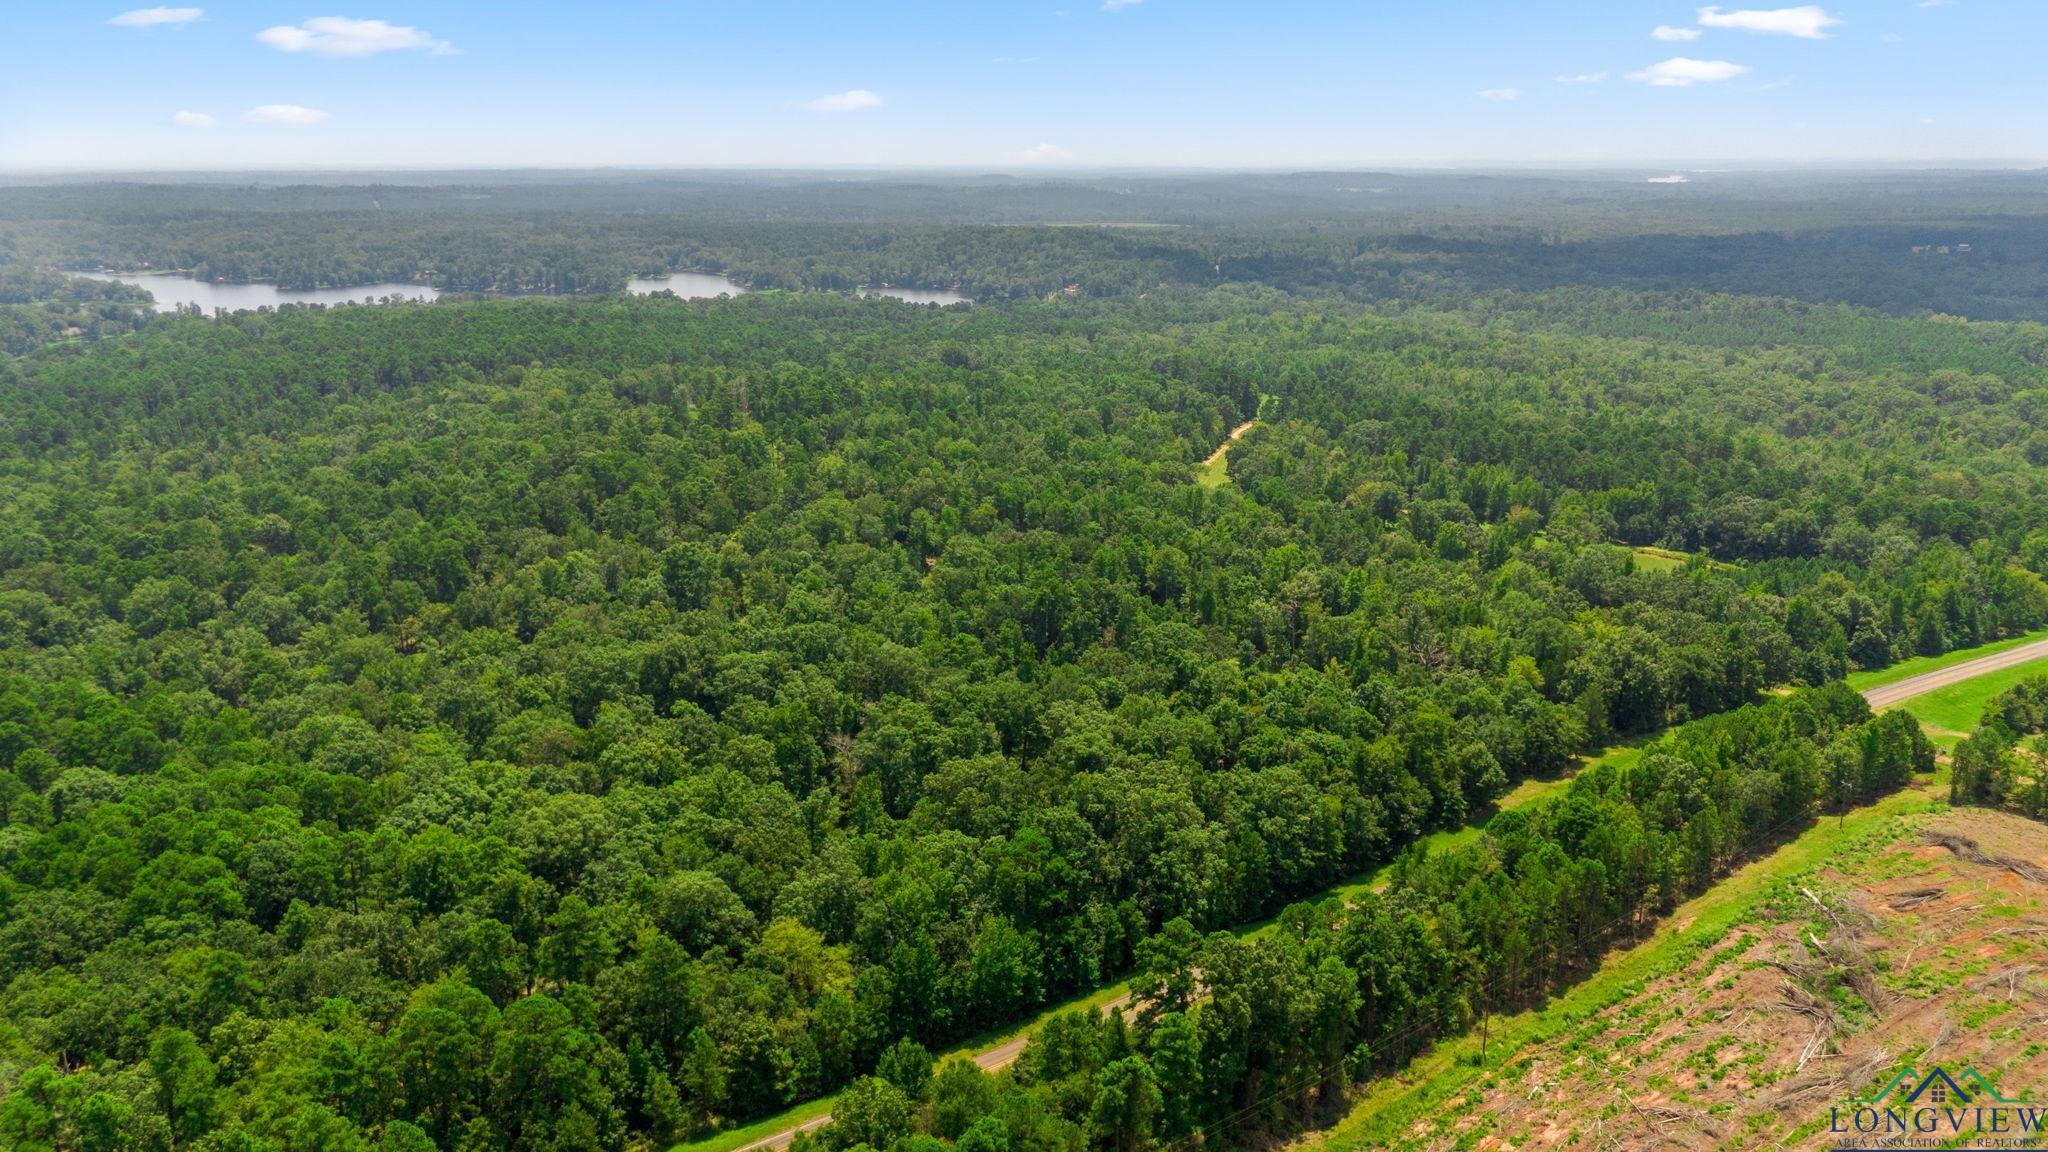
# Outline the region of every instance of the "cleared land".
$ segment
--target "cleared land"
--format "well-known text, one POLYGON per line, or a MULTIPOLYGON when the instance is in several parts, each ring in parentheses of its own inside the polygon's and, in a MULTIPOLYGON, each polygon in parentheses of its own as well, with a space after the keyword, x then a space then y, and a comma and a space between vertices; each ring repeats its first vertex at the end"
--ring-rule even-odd
POLYGON ((1497 1022, 1483 1063, 1476 1036, 1454 1041, 1375 1091, 1352 1117, 1320 1144, 1418 1150, 1800 1148, 1833 1146, 1843 1138, 1827 1131, 1831 1104, 1876 1090, 1902 1065, 1975 1068, 2010 1097, 2048 1089, 2048 1046, 2039 1041, 2048 1011, 2048 829, 1995 811, 1946 812, 1924 788, 1815 829, 1685 907, 1651 940, 1610 960, 1596 976, 1543 1010, 1497 1022))
MULTIPOLYGON (((1693 559, 1695 554, 1653 546, 1636 546, 1630 549, 1638 569, 1651 572, 1669 572, 1681 570, 1693 559)), ((1705 562, 1710 569, 1717 571, 1731 570, 1737 566, 1707 557, 1705 562)))
POLYGON ((1243 423, 1230 431, 1227 440, 1199 465, 1197 472, 1197 482, 1205 488, 1219 488, 1228 483, 1227 454, 1234 443, 1258 425, 1257 419, 1243 423))

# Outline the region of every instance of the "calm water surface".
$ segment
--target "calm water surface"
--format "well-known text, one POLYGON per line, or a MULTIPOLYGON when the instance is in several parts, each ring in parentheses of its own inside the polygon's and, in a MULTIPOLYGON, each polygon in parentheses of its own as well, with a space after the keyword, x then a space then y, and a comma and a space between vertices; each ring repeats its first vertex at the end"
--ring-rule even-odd
POLYGON ((918 304, 937 304, 942 306, 960 303, 972 303, 971 299, 957 292, 913 289, 879 288, 880 289, 862 289, 862 295, 887 297, 918 304))
POLYGON ((384 283, 352 287, 306 290, 286 290, 267 283, 215 283, 180 274, 128 273, 86 273, 72 273, 85 278, 134 285, 151 292, 157 312, 170 313, 181 305, 197 304, 209 316, 216 308, 237 311, 293 303, 330 305, 396 296, 414 300, 433 300, 439 295, 434 287, 416 284, 384 283))
POLYGON ((642 295, 669 290, 683 299, 712 298, 720 295, 738 295, 746 293, 746 289, 723 276, 698 273, 676 273, 667 277, 629 279, 626 286, 629 292, 642 295))

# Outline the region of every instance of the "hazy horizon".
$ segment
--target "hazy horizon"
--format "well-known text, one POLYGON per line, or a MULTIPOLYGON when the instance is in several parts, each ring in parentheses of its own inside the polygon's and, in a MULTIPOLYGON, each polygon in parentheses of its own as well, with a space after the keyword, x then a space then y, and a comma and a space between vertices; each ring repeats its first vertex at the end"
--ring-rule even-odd
POLYGON ((1682 172, 1689 175, 1911 173, 2030 173, 2048 171, 2048 159, 1955 159, 1843 159, 1834 161, 1678 159, 1654 159, 1583 162, 1484 160, 1436 163, 1391 161, 1350 164, 1195 165, 1079 164, 1036 167, 1007 167, 966 162, 918 164, 797 163, 667 164, 388 164, 336 165, 154 166, 150 167, 0 166, 0 176, 53 177, 84 175, 103 177, 313 175, 341 176, 479 174, 800 176, 813 174, 924 175, 964 178, 1053 179, 1067 177, 1213 175, 1229 176, 1385 173, 1559 175, 1637 175, 1645 171, 1682 172))

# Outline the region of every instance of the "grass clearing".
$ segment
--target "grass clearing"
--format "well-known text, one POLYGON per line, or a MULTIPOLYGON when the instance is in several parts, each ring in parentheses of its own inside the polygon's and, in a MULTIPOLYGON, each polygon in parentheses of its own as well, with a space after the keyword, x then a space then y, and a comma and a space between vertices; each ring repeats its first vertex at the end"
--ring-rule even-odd
POLYGON ((1230 450, 1236 442, 1267 419, 1278 402, 1277 395, 1262 392, 1255 418, 1242 424, 1230 431, 1224 442, 1197 466, 1195 476, 1197 484, 1206 489, 1218 489, 1228 484, 1227 459, 1230 450))
POLYGON ((1234 438, 1221 446, 1198 466, 1196 472, 1196 481, 1202 487, 1208 489, 1219 489, 1230 483, 1227 468, 1227 457, 1230 446, 1235 442, 1234 438))
MULTIPOLYGON (((1694 559, 1696 554, 1653 546, 1637 546, 1630 549, 1636 566, 1639 570, 1649 572, 1674 572, 1682 570, 1694 559)), ((1733 571, 1736 565, 1710 558, 1703 558, 1706 565, 1710 571, 1733 571)))

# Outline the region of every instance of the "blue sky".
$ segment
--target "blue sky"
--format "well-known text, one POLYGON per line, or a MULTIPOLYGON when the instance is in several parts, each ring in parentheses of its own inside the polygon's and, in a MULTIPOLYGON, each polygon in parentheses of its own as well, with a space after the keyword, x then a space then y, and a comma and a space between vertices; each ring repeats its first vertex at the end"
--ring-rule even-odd
POLYGON ((1791 7, 1572 0, 889 0, 614 0, 598 3, 349 0, 345 5, 212 2, 149 8, 14 0, 0 38, 0 168, 431 167, 470 165, 934 165, 997 169, 1110 166, 1280 167, 1415 164, 1633 164, 1688 161, 1997 160, 2033 164, 2048 158, 2047 2, 2040 0, 1859 0, 1791 7))

